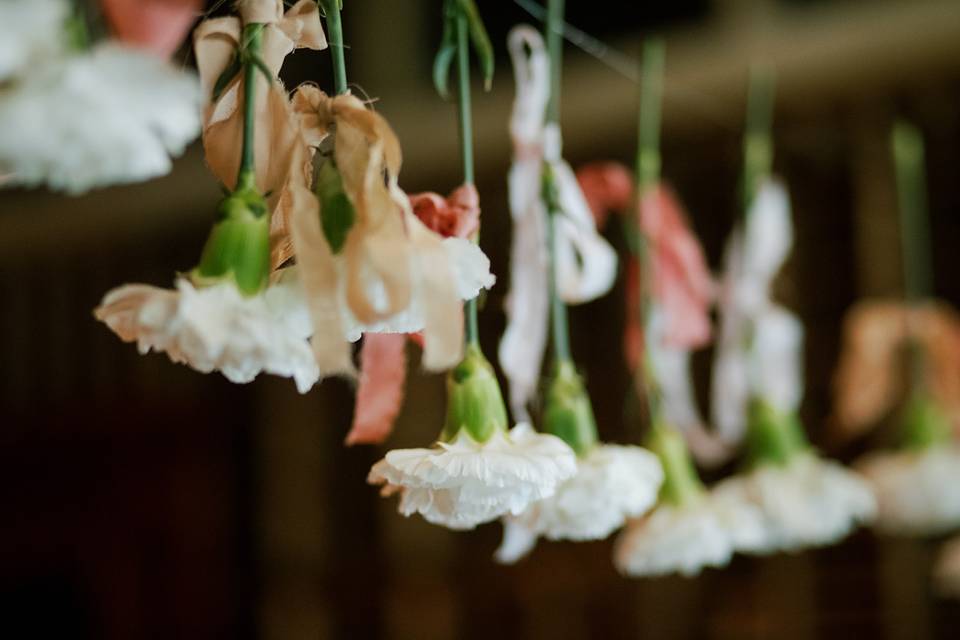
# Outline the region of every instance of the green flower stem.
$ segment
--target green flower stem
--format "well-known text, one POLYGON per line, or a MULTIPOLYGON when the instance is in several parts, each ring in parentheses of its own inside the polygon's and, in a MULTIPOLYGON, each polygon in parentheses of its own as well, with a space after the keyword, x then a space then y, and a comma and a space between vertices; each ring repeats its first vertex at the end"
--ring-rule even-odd
POLYGON ((546 122, 559 124, 560 118, 560 104, 562 72, 562 59, 563 29, 565 6, 565 0, 548 0, 547 8, 546 37, 547 47, 550 63, 551 80, 550 93, 546 111, 546 122))
POLYGON ((638 148, 636 161, 638 190, 641 194, 658 182, 661 168, 660 145, 661 116, 664 70, 665 47, 662 38, 650 38, 644 43, 641 76, 641 86, 638 133, 638 148))
POLYGON ((255 127, 256 81, 257 67, 252 60, 260 57, 262 46, 262 24, 252 23, 244 26, 243 37, 247 60, 244 63, 244 109, 243 132, 241 158, 236 189, 255 188, 255 127))
MULTIPOLYGON (((469 49, 469 26, 467 16, 461 11, 456 18, 457 36, 458 93, 458 110, 464 184, 473 185, 475 181, 470 78, 469 49)), ((478 312, 478 299, 475 297, 465 303, 465 339, 468 345, 479 345, 478 312)))
POLYGON ((908 449, 923 449, 948 444, 952 439, 952 428, 949 418, 939 407, 936 402, 918 393, 908 401, 901 414, 901 447, 908 449))
POLYGON ((556 367, 561 367, 566 363, 572 362, 567 311, 566 305, 560 297, 558 292, 555 247, 556 225, 556 216, 560 214, 559 197, 552 168, 548 162, 544 162, 542 172, 542 197, 548 213, 547 228, 547 238, 549 259, 548 284, 551 309, 551 333, 556 367))
POLYGON ((706 490, 698 475, 689 452, 681 434, 674 429, 656 421, 648 437, 647 448, 658 456, 664 472, 664 481, 661 487, 659 497, 662 502, 678 507, 686 505, 701 499, 706 490))
POLYGON ((751 67, 748 91, 747 118, 743 146, 744 159, 743 194, 745 215, 748 213, 760 183, 769 176, 772 170, 773 151, 771 130, 775 89, 775 74, 771 67, 759 64, 751 67))
POLYGON ((320 0, 326 19, 329 43, 333 64, 333 68, 335 91, 338 96, 347 93, 348 88, 345 65, 345 55, 341 17, 341 0, 320 0))
MULTIPOLYGON (((905 297, 908 302, 914 304, 932 296, 932 271, 930 245, 929 219, 926 194, 923 138, 918 129, 909 123, 901 121, 895 124, 891 134, 891 148, 895 166, 899 210, 905 297)), ((911 395, 917 395, 924 385, 925 362, 922 348, 912 338, 909 342, 910 360, 910 379, 911 395)))
POLYGON ((751 401, 749 409, 748 424, 745 445, 745 454, 748 465, 752 467, 763 464, 787 465, 796 455, 810 450, 811 448, 796 413, 784 413, 777 410, 764 401, 759 399, 751 401))

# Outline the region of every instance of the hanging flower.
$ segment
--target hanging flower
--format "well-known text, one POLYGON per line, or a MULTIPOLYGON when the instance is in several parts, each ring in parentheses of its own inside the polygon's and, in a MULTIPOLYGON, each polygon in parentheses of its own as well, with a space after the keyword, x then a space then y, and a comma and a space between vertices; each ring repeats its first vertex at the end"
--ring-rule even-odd
POLYGON ((652 576, 677 573, 687 576, 696 575, 705 567, 719 567, 727 564, 735 551, 755 548, 763 536, 762 522, 759 512, 750 504, 730 500, 725 496, 707 491, 699 480, 682 437, 676 431, 658 424, 652 431, 649 447, 659 456, 665 475, 659 503, 646 517, 631 522, 617 540, 614 551, 614 563, 621 573, 631 576, 652 576))
POLYGON ((171 156, 179 155, 199 131, 200 90, 191 73, 176 69, 154 57, 107 41, 88 51, 45 60, 42 64, 32 65, 29 73, 0 89, 0 119, 4 124, 4 134, 0 139, 0 174, 7 174, 4 184, 34 186, 43 185, 75 195, 96 187, 141 181, 167 173, 171 167, 171 156))
POLYGON ((511 408, 516 416, 528 416, 527 405, 536 391, 547 337, 548 295, 547 211, 541 197, 543 163, 549 164, 557 189, 559 204, 554 226, 553 251, 558 292, 564 303, 575 304, 590 301, 606 293, 612 287, 616 274, 616 253, 598 232, 588 205, 572 171, 561 155, 561 136, 558 126, 544 122, 549 92, 549 62, 542 38, 536 30, 522 26, 510 31, 509 46, 515 71, 517 92, 510 125, 514 146, 514 158, 508 178, 514 232, 511 250, 511 282, 506 304, 508 323, 499 348, 499 361, 509 382, 511 408))
POLYGON ((943 544, 935 562, 933 570, 933 583, 938 594, 945 597, 960 599, 960 537, 955 537, 943 544))
POLYGON ((551 435, 537 433, 524 423, 507 431, 506 411, 493 370, 477 347, 469 347, 463 361, 450 372, 448 379, 448 408, 446 422, 440 440, 431 448, 392 450, 370 470, 368 482, 384 486, 381 492, 384 496, 399 494, 398 511, 405 517, 417 512, 429 522, 453 529, 469 529, 507 514, 521 514, 531 503, 552 496, 560 484, 576 472, 575 454, 563 441, 551 435))
POLYGON ((334 153, 322 164, 316 186, 316 197, 301 184, 290 186, 291 204, 284 211, 283 227, 288 229, 314 324, 313 344, 323 371, 350 360, 348 340, 356 340, 365 332, 404 333, 423 331, 425 368, 438 371, 456 365, 462 353, 462 301, 473 298, 494 282, 486 256, 476 245, 463 238, 444 238, 427 228, 413 212, 409 198, 396 184, 401 162, 399 143, 386 121, 350 94, 330 98, 314 87, 300 86, 293 99, 302 134, 312 150, 331 135, 334 153))
POLYGON ((543 422, 545 431, 561 438, 578 453, 576 475, 562 484, 553 496, 533 504, 523 514, 504 517, 504 539, 496 555, 498 561, 506 563, 516 562, 532 550, 538 537, 543 536, 551 540, 595 540, 605 538, 623 525, 626 519, 643 515, 655 502, 664 475, 656 456, 639 447, 598 444, 595 421, 589 398, 581 379, 570 362, 561 362, 551 382, 547 396, 543 422))
POLYGON ((177 50, 196 18, 201 12, 204 4, 203 0, 100 0, 104 14, 117 34, 120 40, 128 44, 144 48, 163 58, 168 58, 177 50))
POLYGON ((902 449, 894 451, 874 452, 857 461, 855 466, 871 486, 877 498, 878 510, 875 526, 881 531, 901 535, 938 535, 960 527, 960 450, 951 438, 951 424, 935 402, 917 397, 905 408, 902 449))

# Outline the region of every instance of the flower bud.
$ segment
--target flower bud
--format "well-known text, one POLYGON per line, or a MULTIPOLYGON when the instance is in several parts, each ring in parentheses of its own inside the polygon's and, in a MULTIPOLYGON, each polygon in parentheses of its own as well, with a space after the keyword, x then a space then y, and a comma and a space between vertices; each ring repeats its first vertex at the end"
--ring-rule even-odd
POLYGON ((355 211, 352 203, 344 188, 341 176, 332 158, 322 164, 319 170, 315 187, 315 191, 321 206, 321 223, 323 231, 332 252, 336 255, 341 250, 355 221, 355 211))
POLYGON ((453 441, 463 429, 475 441, 479 443, 485 442, 498 431, 506 433, 508 427, 507 414, 499 383, 491 366, 478 347, 470 345, 466 350, 463 360, 447 375, 447 413, 444 428, 441 434, 441 441, 453 441))
POLYGON ((656 420, 647 439, 647 448, 657 455, 664 472, 664 480, 660 490, 659 499, 674 506, 680 506, 700 498, 706 490, 698 475, 683 437, 677 430, 656 420))
POLYGON ((597 442, 597 430, 591 402, 581 379, 571 362, 561 362, 558 367, 548 389, 543 422, 544 431, 563 439, 580 457, 589 452, 597 442))

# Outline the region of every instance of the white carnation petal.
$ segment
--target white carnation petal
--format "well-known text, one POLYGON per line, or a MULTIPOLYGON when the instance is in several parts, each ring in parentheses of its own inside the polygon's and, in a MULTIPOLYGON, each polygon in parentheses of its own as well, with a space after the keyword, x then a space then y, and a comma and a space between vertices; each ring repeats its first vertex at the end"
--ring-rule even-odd
POLYGON ((65 26, 72 7, 65 0, 6 0, 0 3, 0 82, 8 80, 12 76, 32 70, 33 66, 59 56, 62 52, 67 40, 65 26))

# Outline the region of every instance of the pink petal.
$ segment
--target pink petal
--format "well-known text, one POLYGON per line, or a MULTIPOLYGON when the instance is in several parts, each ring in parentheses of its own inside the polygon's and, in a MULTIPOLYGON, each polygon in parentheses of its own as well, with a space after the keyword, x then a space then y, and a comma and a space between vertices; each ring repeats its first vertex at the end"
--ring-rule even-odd
POLYGON ((644 195, 640 203, 640 223, 651 245, 651 260, 653 272, 653 294, 664 309, 669 323, 667 342, 672 346, 686 348, 701 347, 709 341, 711 334, 709 307, 715 295, 715 285, 706 263, 702 248, 688 226, 685 214, 672 192, 661 184, 644 195))
POLYGON ((469 238, 475 234, 479 227, 479 195, 474 185, 463 185, 458 188, 446 199, 438 194, 430 192, 410 195, 409 199, 415 215, 430 229, 444 237, 454 237, 469 238))
POLYGON ((589 164, 582 167, 576 172, 578 182, 596 221, 596 225, 599 229, 603 228, 610 212, 623 212, 628 208, 633 195, 633 179, 630 171, 624 165, 614 162, 603 162, 589 164))
POLYGON ((390 434, 402 403, 406 371, 405 344, 407 336, 400 334, 365 333, 360 354, 360 373, 352 427, 346 438, 346 445, 363 444, 375 444, 383 442, 390 434))
POLYGON ((128 44, 146 49, 165 59, 170 57, 179 47, 196 19, 200 14, 203 4, 203 0, 101 0, 103 12, 119 39, 128 44))

